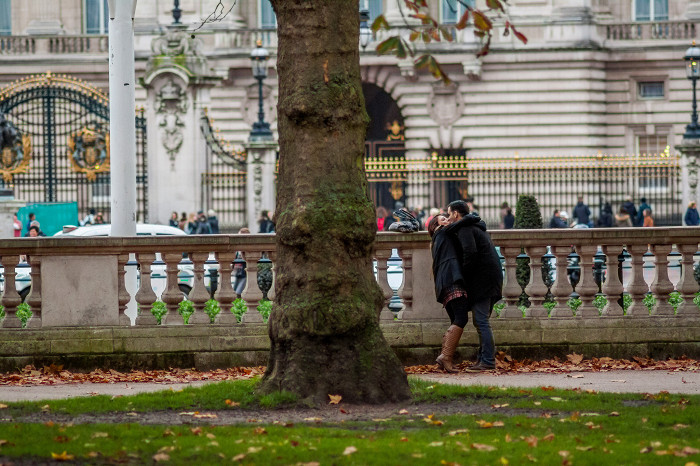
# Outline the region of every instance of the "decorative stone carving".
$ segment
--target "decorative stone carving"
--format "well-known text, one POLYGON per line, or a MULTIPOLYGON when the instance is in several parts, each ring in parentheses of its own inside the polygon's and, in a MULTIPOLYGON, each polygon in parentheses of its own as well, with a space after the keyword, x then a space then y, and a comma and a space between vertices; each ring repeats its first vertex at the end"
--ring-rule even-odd
POLYGON ((0 173, 6 183, 11 183, 14 174, 25 173, 29 170, 29 164, 31 160, 31 156, 32 146, 30 136, 26 135, 21 135, 11 122, 5 119, 4 114, 0 113, 0 173))
POLYGON ((474 58, 463 62, 463 70, 465 75, 472 81, 481 81, 482 65, 482 60, 479 56, 474 58))
POLYGON ((159 116, 159 125, 161 129, 162 141, 163 145, 169 156, 171 163, 173 162, 183 143, 183 129, 185 125, 181 117, 185 115, 189 106, 188 99, 185 90, 171 78, 160 89, 156 94, 155 99, 156 112, 159 116))
POLYGON ((428 112, 432 119, 443 127, 447 127, 451 125, 461 117, 464 105, 462 97, 457 84, 453 83, 447 86, 440 82, 433 84, 431 93, 428 99, 428 112))

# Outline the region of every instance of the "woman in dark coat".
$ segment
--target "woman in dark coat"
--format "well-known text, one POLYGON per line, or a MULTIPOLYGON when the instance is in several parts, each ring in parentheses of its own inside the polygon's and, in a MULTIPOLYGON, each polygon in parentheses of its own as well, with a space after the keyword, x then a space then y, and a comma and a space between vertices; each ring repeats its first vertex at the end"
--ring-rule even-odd
POLYGON ((447 218, 442 215, 436 215, 431 220, 428 226, 428 231, 432 239, 431 247, 436 298, 445 308, 449 316, 451 324, 443 338, 443 344, 441 353, 436 360, 437 364, 447 372, 457 372, 453 366, 453 357, 464 327, 468 321, 467 295, 459 257, 455 243, 451 237, 445 233, 447 218))

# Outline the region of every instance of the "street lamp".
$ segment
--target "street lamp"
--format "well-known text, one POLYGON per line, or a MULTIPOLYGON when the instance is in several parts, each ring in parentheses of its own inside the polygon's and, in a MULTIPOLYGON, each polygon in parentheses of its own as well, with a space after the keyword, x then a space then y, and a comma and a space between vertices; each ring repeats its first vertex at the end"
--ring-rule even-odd
POLYGON ((692 105, 692 112, 691 123, 686 126, 686 131, 684 135, 684 139, 700 139, 700 125, 698 125, 698 120, 696 94, 696 83, 700 75, 700 49, 695 45, 695 41, 693 41, 692 46, 688 48, 685 55, 687 78, 692 81, 693 96, 692 105))
POLYGON ((372 36, 372 32, 368 24, 370 17, 369 10, 363 9, 359 11, 360 21, 360 44, 364 52, 370 41, 372 36))
POLYGON ((250 134, 250 138, 253 140, 272 139, 272 133, 269 124, 264 121, 263 92, 263 82, 267 75, 267 63, 269 56, 268 51, 262 47, 262 41, 258 39, 256 48, 252 51, 250 56, 252 63, 252 70, 254 78, 258 80, 258 101, 259 105, 258 112, 258 121, 253 124, 253 129, 250 134))

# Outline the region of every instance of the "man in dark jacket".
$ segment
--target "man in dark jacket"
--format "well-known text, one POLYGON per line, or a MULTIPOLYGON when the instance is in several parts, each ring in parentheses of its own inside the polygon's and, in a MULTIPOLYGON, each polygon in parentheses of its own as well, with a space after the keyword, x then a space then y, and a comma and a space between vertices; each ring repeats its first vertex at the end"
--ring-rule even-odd
POLYGON ((583 202, 583 197, 578 195, 578 201, 576 205, 573 210, 572 218, 576 220, 578 224, 582 224, 590 227, 594 226, 590 220, 590 215, 591 213, 588 205, 583 202))
POLYGON ((640 200, 641 203, 639 207, 637 217, 632 219, 634 223, 635 221, 635 226, 643 226, 644 220, 644 216, 643 214, 644 210, 652 210, 650 205, 647 203, 647 199, 643 196, 640 200))
POLYGON ((495 346, 489 319, 494 304, 502 298, 503 274, 499 257, 489 235, 486 231, 486 224, 477 216, 469 214, 469 209, 465 201, 454 201, 447 206, 450 223, 444 231, 455 239, 459 257, 461 258, 462 270, 467 295, 468 307, 472 312, 473 323, 479 335, 480 346, 476 364, 466 370, 470 372, 478 372, 495 368, 495 346))
POLYGON ((625 201, 622 205, 622 207, 629 215, 633 223, 636 221, 638 214, 637 210, 633 202, 633 200, 632 196, 628 196, 625 201))

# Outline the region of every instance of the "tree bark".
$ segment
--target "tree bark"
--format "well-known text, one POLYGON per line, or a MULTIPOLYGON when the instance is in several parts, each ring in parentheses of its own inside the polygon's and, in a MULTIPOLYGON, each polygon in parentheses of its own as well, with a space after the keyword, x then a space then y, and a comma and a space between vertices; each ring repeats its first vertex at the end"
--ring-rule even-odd
POLYGON ((279 81, 278 124, 280 153, 276 211, 277 250, 276 301, 269 322, 270 356, 261 391, 288 390, 314 402, 328 401, 328 394, 341 395, 345 401, 377 403, 407 399, 410 395, 405 372, 381 333, 378 320, 383 298, 372 271, 372 249, 376 233, 373 206, 369 198, 364 167, 364 139, 368 118, 365 111, 359 68, 359 25, 357 0, 272 0, 278 23, 278 46, 277 69, 279 81))

